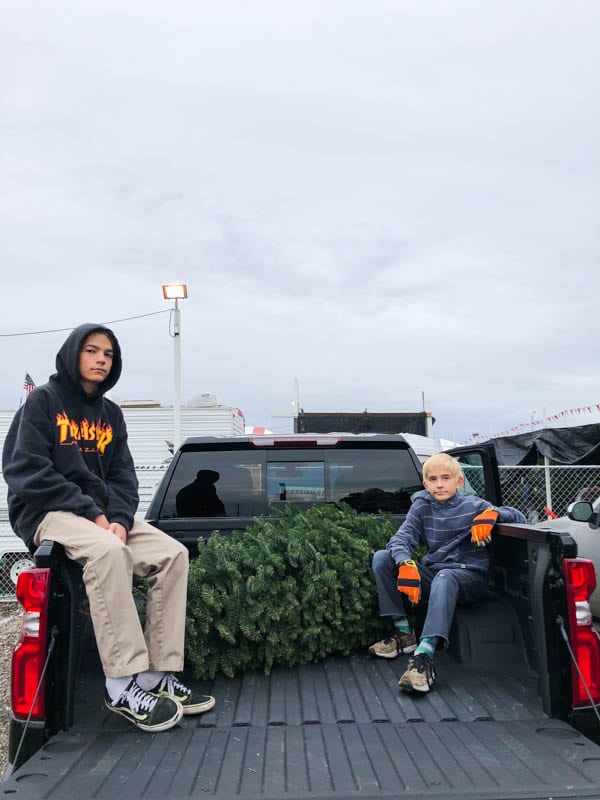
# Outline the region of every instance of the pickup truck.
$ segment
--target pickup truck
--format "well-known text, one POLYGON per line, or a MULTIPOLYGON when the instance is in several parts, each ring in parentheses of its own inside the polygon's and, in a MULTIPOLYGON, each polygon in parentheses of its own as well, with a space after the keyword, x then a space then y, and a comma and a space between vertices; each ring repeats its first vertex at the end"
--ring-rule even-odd
MULTIPOLYGON (((18 798, 214 798, 333 800, 389 798, 469 798, 473 800, 600 797, 600 640, 592 624, 588 598, 596 586, 592 562, 577 558, 576 544, 567 533, 524 525, 496 525, 492 540, 492 573, 489 598, 474 606, 457 608, 449 649, 436 656, 436 689, 418 698, 397 690, 405 659, 379 660, 362 651, 296 667, 216 677, 198 687, 217 698, 215 709, 199 717, 185 717, 176 728, 154 735, 141 732, 102 708, 103 677, 93 645, 79 568, 50 543, 43 543, 34 554, 35 568, 21 572, 17 592, 24 609, 23 631, 12 662, 12 712, 8 768, 0 793, 18 798)), ((209 532, 245 529, 258 514, 275 513, 284 502, 304 506, 344 500, 359 513, 385 512, 400 521, 421 481, 420 461, 402 436, 307 435, 188 439, 178 450, 146 514, 150 521, 187 544, 193 556, 209 532)), ((465 488, 501 505, 501 488, 493 451, 482 445, 452 451, 465 467, 465 488)))

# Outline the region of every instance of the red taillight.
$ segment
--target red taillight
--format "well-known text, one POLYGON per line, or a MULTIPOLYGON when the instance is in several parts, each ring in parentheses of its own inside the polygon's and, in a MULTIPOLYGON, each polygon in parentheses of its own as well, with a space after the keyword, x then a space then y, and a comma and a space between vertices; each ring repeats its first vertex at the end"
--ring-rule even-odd
POLYGON ((565 579, 569 621, 569 640, 582 676, 572 664, 572 692, 573 704, 575 708, 589 707, 592 701, 596 703, 600 702, 600 637, 593 626, 591 609, 589 599, 596 586, 596 577, 593 561, 586 559, 575 558, 563 560, 563 571, 565 579), (583 682, 587 685, 587 692, 583 682))
POLYGON ((13 651, 11 681, 12 711, 15 718, 24 720, 31 715, 31 719, 40 721, 44 719, 45 696, 45 682, 43 676, 47 642, 48 593, 50 581, 50 568, 33 568, 22 571, 19 575, 16 590, 16 596, 23 609, 23 622, 20 640, 13 651))

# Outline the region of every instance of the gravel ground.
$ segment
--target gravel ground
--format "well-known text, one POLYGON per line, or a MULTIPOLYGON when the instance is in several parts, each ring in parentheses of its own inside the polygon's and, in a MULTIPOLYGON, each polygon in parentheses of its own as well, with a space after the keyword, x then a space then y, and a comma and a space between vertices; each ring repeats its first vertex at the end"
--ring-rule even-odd
POLYGON ((19 637, 21 627, 22 615, 20 605, 16 602, 0 602, 0 696, 1 700, 0 709, 0 777, 3 773, 7 759, 7 750, 8 730, 10 718, 10 673, 13 648, 19 637))

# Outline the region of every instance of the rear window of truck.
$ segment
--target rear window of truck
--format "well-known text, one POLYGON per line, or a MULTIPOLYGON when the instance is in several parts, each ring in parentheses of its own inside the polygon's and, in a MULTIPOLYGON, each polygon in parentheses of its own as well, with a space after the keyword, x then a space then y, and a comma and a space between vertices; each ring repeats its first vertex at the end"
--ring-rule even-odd
POLYGON ((289 448, 267 448, 184 449, 171 476, 159 513, 159 518, 206 517, 250 517, 276 512, 282 505, 292 503, 304 509, 316 504, 344 501, 359 512, 376 513, 406 514, 410 505, 410 495, 421 488, 419 471, 409 451, 401 448, 363 447, 326 448, 311 447, 289 448))

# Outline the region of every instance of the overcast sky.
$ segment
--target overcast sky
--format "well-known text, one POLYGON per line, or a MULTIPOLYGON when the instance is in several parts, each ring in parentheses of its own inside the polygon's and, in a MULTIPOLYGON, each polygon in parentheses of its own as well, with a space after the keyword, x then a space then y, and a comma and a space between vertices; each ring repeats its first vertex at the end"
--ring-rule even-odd
MULTIPOLYGON (((187 282, 190 297, 182 303, 182 401, 209 391, 223 404, 241 408, 248 424, 291 431, 291 420, 271 415, 290 413, 295 378, 304 411, 419 411, 423 392, 435 418, 435 435, 464 441, 473 432, 496 433, 546 414, 600 404, 598 317, 600 230, 600 6, 596 0, 472 0, 306 0, 301 1, 88 0, 2 0, 0 34, 0 249, 2 284, 0 409, 17 408, 26 371, 41 384, 54 369, 54 356, 68 331, 25 336, 9 335, 138 317, 112 325, 124 349, 124 372, 115 392, 121 398, 173 401, 173 343, 162 283, 187 282)), ((600 421, 598 411, 581 421, 600 421)))

